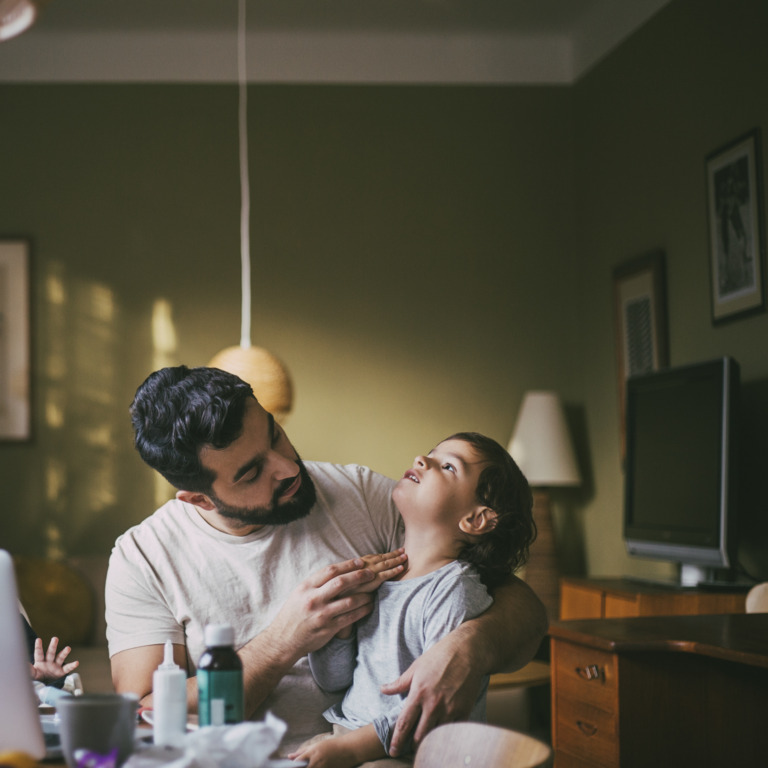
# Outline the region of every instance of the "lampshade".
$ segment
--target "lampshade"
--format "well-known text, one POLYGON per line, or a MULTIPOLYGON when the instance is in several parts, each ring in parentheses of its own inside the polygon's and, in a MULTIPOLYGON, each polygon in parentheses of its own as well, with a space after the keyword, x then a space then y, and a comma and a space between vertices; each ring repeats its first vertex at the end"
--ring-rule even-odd
POLYGON ((0 41, 11 39, 27 30, 35 21, 38 15, 40 3, 33 0, 0 0, 0 41))
POLYGON ((532 487, 565 486, 579 485, 581 480, 565 418, 563 407, 558 396, 551 391, 530 391, 525 394, 508 450, 520 467, 532 487))
POLYGON ((209 367, 216 367, 236 375, 251 385, 258 400, 264 409, 271 413, 279 421, 290 412, 292 404, 292 385, 290 377, 285 367, 274 355, 261 347, 249 347, 233 346, 224 349, 216 354, 209 363, 209 367))

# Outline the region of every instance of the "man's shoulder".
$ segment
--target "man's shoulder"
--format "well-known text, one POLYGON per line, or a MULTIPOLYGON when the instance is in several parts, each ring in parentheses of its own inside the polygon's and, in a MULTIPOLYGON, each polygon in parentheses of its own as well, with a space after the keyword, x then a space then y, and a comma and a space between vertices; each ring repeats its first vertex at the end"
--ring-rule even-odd
POLYGON ((399 525, 399 514, 392 500, 392 492, 394 481, 364 466, 356 464, 336 464, 324 462, 305 462, 306 467, 315 485, 317 493, 316 509, 324 519, 336 519, 342 527, 347 527, 357 521, 358 526, 366 527, 372 524, 384 532, 387 543, 394 539, 399 525))
POLYGON ((190 505, 176 499, 170 499, 145 519, 128 529, 118 537, 115 544, 116 548, 123 546, 130 542, 144 541, 166 536, 170 531, 176 535, 179 530, 184 527, 188 519, 188 509, 190 505))
POLYGON ((326 462, 317 462, 307 461, 305 465, 316 486, 323 492, 332 496, 338 493, 345 494, 353 492, 368 497, 379 495, 389 496, 394 485, 393 480, 365 466, 357 464, 341 464, 326 462))

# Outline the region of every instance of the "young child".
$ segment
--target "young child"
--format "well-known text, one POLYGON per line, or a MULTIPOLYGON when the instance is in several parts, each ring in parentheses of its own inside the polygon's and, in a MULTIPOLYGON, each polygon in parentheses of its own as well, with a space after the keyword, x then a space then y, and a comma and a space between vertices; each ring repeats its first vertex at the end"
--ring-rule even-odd
MULTIPOLYGON (((379 586, 373 612, 356 625, 356 638, 350 629, 308 657, 317 684, 327 692, 347 689, 343 701, 326 711, 325 718, 334 725, 334 734, 309 741, 289 757, 308 761, 309 768, 348 768, 387 758, 391 737, 405 697, 382 695, 380 686, 399 677, 418 656, 464 621, 482 613, 493 603, 490 593, 524 563, 536 530, 532 517, 532 497, 528 482, 507 451, 495 441, 477 433, 458 433, 442 442, 426 456, 418 456, 392 491, 405 525, 404 549, 408 559, 408 569, 379 586)), ((485 684, 470 719, 485 720, 485 684)), ((388 759, 382 765, 408 765, 388 759)))

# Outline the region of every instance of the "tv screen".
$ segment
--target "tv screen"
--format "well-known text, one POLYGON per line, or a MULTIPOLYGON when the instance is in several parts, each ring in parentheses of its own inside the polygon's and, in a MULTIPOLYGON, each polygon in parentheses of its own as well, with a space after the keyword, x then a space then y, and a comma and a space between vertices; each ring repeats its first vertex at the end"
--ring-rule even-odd
POLYGON ((682 565, 681 583, 690 586, 715 579, 715 570, 732 568, 735 543, 736 440, 739 376, 738 364, 732 358, 725 357, 713 361, 657 372, 629 379, 627 383, 624 539, 630 554, 673 561, 682 565))

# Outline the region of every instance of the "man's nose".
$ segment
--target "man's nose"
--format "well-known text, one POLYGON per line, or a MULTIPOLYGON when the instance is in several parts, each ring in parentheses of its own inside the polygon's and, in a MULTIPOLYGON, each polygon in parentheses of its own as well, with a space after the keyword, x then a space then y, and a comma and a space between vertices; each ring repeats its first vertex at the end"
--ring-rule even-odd
POLYGON ((414 460, 414 466, 417 468, 423 468, 421 469, 427 468, 428 464, 428 460, 425 456, 419 455, 414 460))
POLYGON ((295 460, 285 456, 283 454, 273 451, 272 456, 274 475, 280 479, 284 479, 288 477, 294 477, 298 472, 298 464, 295 460))

